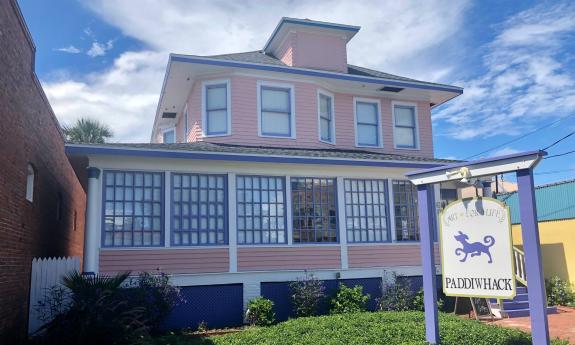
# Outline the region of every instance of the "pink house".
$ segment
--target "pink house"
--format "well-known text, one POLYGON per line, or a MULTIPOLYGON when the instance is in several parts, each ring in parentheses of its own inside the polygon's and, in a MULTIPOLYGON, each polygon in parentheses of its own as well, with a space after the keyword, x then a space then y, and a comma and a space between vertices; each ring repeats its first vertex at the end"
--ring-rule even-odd
POLYGON ((241 323, 243 310, 250 299, 262 295, 275 300, 279 318, 289 315, 288 283, 302 277, 305 269, 332 286, 338 281, 348 284, 362 284, 375 298, 385 271, 392 271, 416 281, 421 274, 415 188, 403 176, 408 171, 442 165, 449 161, 434 158, 431 119, 431 109, 463 93, 459 87, 420 81, 348 64, 347 44, 357 33, 360 27, 283 17, 261 51, 211 56, 170 55, 149 144, 67 145, 67 151, 72 160, 83 159, 88 165, 88 203, 84 265, 86 271, 107 274, 125 271, 152 271, 158 269, 171 274, 173 283, 181 286, 192 302, 178 309, 169 325, 195 327, 199 319, 213 326, 241 323))

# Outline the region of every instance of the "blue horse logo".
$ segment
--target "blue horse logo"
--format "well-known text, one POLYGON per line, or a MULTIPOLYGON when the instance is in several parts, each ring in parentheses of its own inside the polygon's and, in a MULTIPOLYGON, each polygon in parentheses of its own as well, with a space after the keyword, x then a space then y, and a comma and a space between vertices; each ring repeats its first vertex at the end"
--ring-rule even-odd
POLYGON ((455 250, 455 255, 459 256, 464 253, 464 257, 459 262, 466 262, 468 255, 471 255, 471 257, 480 256, 483 254, 487 255, 489 259, 488 263, 490 264, 493 262, 491 254, 490 249, 495 243, 494 237, 489 235, 485 236, 483 240, 486 243, 477 242, 469 243, 469 236, 459 230, 459 234, 454 236, 457 241, 461 243, 462 247, 455 250))

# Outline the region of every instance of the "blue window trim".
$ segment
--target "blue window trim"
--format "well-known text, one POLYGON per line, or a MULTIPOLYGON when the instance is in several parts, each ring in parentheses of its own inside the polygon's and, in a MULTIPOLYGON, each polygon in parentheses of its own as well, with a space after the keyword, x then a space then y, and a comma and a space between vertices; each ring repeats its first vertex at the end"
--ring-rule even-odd
POLYGON ((261 84, 258 91, 260 95, 260 111, 259 115, 260 117, 261 135, 269 137, 292 138, 293 134, 292 121, 293 114, 293 110, 291 105, 292 101, 292 89, 288 87, 270 86, 271 85, 261 84), (287 136, 286 134, 269 132, 264 132, 263 127, 263 112, 268 112, 280 114, 287 114, 289 117, 289 130, 287 136), (289 97, 288 100, 288 112, 286 113, 285 111, 276 109, 263 109, 263 90, 282 91, 287 91, 289 97))
POLYGON ((358 99, 354 102, 356 118, 355 117, 356 124, 355 122, 356 132, 356 142, 357 146, 364 147, 381 147, 381 133, 380 116, 381 116, 378 102, 376 101, 370 102, 372 101, 358 99), (375 107, 376 115, 376 124, 372 123, 362 122, 359 121, 359 117, 357 111, 358 106, 360 103, 363 104, 373 105, 375 107), (366 143, 362 143, 359 134, 358 128, 360 125, 365 126, 375 126, 376 132, 376 140, 377 140, 376 144, 366 143))
MULTIPOLYGON (((170 175, 171 181, 170 185, 171 189, 170 198, 171 205, 170 210, 170 245, 177 248, 183 248, 190 247, 194 248, 199 247, 214 247, 229 246, 229 216, 228 193, 228 174, 193 173, 172 172, 170 175), (201 244, 198 240, 198 244, 180 245, 182 244, 174 244, 173 235, 175 233, 173 220, 174 216, 174 192, 173 194, 174 186, 174 179, 175 175, 199 176, 208 176, 223 177, 224 201, 223 203, 224 207, 224 243, 217 243, 209 244, 211 243, 201 244)), ((188 233, 192 233, 192 231, 187 231, 188 233)), ((197 231, 198 235, 201 231, 197 231)))
MULTIPOLYGON (((237 194, 239 190, 237 182, 239 177, 256 177, 277 178, 281 178, 283 181, 283 191, 284 197, 283 201, 284 207, 284 228, 283 230, 285 234, 285 242, 281 243, 280 242, 274 243, 241 243, 237 242, 237 246, 249 247, 250 246, 287 246, 289 241, 288 240, 288 224, 287 203, 287 199, 286 186, 287 180, 286 176, 262 175, 251 175, 244 174, 240 175, 236 175, 236 223, 237 225, 239 216, 237 212, 237 206, 240 204, 237 200, 237 194)), ((236 234, 240 231, 236 225, 236 234)))
POLYGON ((205 113, 206 119, 206 135, 210 136, 215 135, 227 135, 229 132, 228 124, 229 108, 228 99, 227 95, 229 90, 228 89, 228 83, 224 82, 223 83, 211 84, 205 85, 205 109, 206 115, 205 113), (210 109, 208 99, 208 90, 213 89, 221 88, 223 87, 225 91, 225 98, 226 108, 218 108, 210 109), (226 131, 217 131, 211 132, 209 131, 210 127, 209 122, 210 124, 210 117, 209 115, 211 111, 221 111, 226 110, 226 121, 225 123, 226 127, 226 131))
MULTIPOLYGON (((393 108, 394 128, 407 128, 412 130, 414 145, 401 145, 395 144, 395 148, 412 149, 418 149, 419 139, 417 133, 417 118, 415 110, 416 110, 415 106, 402 105, 396 104, 393 108), (408 109, 412 110, 413 126, 398 125, 397 116, 395 110, 396 108, 404 109, 408 109)), ((395 140, 395 132, 394 134, 394 142, 395 140)))
POLYGON ((160 171, 127 170, 117 169, 104 169, 102 174, 101 185, 101 228, 100 226, 101 234, 101 248, 156 248, 165 247, 165 173, 160 171), (106 190, 106 177, 107 173, 116 173, 119 172, 128 173, 159 174, 161 177, 161 197, 160 205, 161 213, 160 217, 161 235, 161 243, 158 245, 141 245, 137 246, 133 245, 129 246, 123 246, 105 245, 105 232, 106 234, 105 225, 105 207, 106 199, 105 194, 106 190))
POLYGON ((351 241, 347 235, 349 229, 347 229, 347 216, 348 218, 347 209, 348 203, 344 200, 345 213, 346 221, 346 237, 349 244, 374 243, 392 243, 391 230, 390 209, 389 196, 388 179, 376 179, 354 178, 344 178, 344 196, 347 191, 345 188, 345 181, 382 181, 384 184, 385 204, 385 208, 386 216, 385 214, 386 226, 387 240, 373 241, 351 241))

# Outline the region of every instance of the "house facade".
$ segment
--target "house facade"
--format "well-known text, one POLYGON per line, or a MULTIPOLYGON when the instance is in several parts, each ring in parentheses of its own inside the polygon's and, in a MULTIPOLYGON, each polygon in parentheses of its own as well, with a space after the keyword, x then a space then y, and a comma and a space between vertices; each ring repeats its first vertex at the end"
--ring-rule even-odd
MULTIPOLYGON (((174 326, 197 326, 197 321, 207 321, 210 326, 223 326, 242 322, 242 313, 249 299, 262 295, 274 300, 279 319, 289 316, 289 283, 311 272, 331 287, 338 283, 361 284, 376 298, 385 270, 418 280, 421 275, 416 190, 403 174, 409 171, 443 165, 450 161, 434 158, 431 119, 431 109, 463 93, 459 87, 415 80, 348 64, 347 45, 360 27, 283 17, 261 51, 213 56, 170 55, 152 132, 150 144, 67 145, 67 152, 72 160, 85 160, 88 173, 87 218, 85 271, 104 274, 159 270, 171 274, 173 283, 181 286, 190 303, 178 308, 169 322, 174 326)), ((436 197, 439 204, 441 194, 437 186, 436 197)))
POLYGON ((0 256, 0 344, 23 344, 27 339, 31 268, 33 258, 42 257, 82 256, 84 227, 85 194, 64 151, 64 140, 60 128, 34 71, 35 47, 16 0, 0 1, 0 117, 0 256))

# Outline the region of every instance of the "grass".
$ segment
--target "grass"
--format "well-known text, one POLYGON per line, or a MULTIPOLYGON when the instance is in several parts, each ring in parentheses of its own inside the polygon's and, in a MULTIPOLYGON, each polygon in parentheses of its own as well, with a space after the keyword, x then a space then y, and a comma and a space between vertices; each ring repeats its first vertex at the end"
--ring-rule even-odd
MULTIPOLYGON (((345 314, 294 319, 268 327, 259 327, 249 328, 242 332, 210 337, 197 337, 182 335, 167 335, 154 340, 150 345, 254 345, 258 344, 265 345, 337 345, 384 344, 388 345, 399 344, 426 344, 424 328, 424 316, 422 312, 378 312, 374 313, 365 312, 361 313, 345 314)), ((440 313, 440 334, 442 345, 458 345, 462 344, 487 345, 514 345, 531 344, 530 335, 519 330, 488 325, 472 320, 465 320, 452 315, 440 313)), ((552 345, 568 345, 567 341, 553 340, 552 345)))

